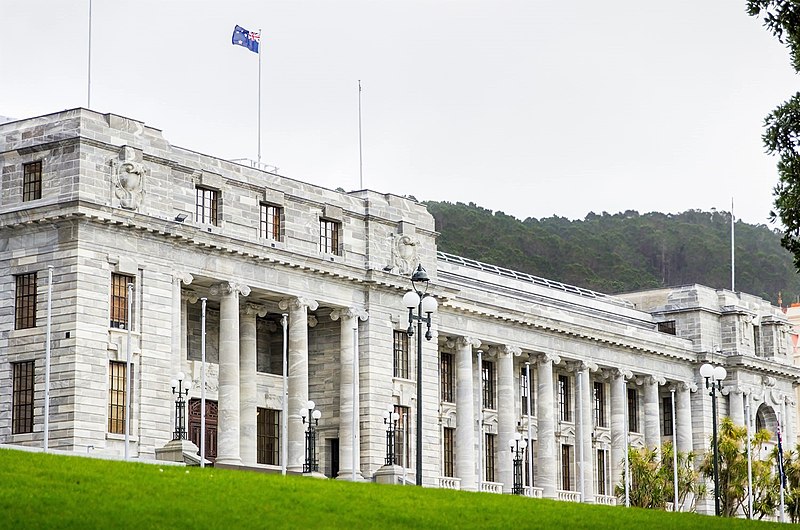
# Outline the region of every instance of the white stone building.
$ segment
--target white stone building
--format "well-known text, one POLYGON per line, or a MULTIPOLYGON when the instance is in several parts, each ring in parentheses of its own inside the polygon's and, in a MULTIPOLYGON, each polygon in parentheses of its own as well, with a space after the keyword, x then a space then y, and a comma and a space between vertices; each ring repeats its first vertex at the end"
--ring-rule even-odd
POLYGON ((180 370, 193 380, 187 421, 190 436, 199 443, 202 299, 206 299, 206 454, 219 465, 280 469, 284 419, 288 471, 301 472, 305 458, 304 425, 298 413, 311 398, 322 413, 317 430, 320 471, 331 477, 372 479, 386 461, 386 407, 399 412, 395 453, 406 481, 415 482, 418 457, 425 486, 511 492, 513 467, 508 441, 517 432, 531 435, 533 478, 524 473, 526 495, 613 504, 613 486, 621 476, 626 434, 631 444, 654 446, 676 433, 679 450, 705 451, 711 432, 711 402, 697 369, 708 360, 728 368, 719 410, 743 425, 748 402, 761 425, 773 429, 781 417, 789 446, 794 446, 795 384, 800 372, 793 366, 787 320, 780 310, 753 296, 694 285, 614 297, 438 252, 433 217, 416 201, 366 190, 341 193, 170 145, 158 130, 130 118, 77 109, 0 125, 0 444, 43 445, 48 285, 52 269, 52 303, 49 447, 73 451, 123 455, 128 399, 131 403, 130 434, 132 458, 150 458, 173 437, 175 410, 170 381, 180 370), (408 313, 401 301, 417 264, 426 268, 439 308, 433 315, 433 341, 422 341, 422 455, 417 455, 416 337, 407 337, 408 313), (288 417, 284 417, 283 366, 284 341, 288 356, 288 417), (132 360, 132 392, 126 392, 128 353, 132 360), (531 375, 530 416, 527 409, 527 369, 531 375), (677 421, 671 421, 673 390, 677 421))

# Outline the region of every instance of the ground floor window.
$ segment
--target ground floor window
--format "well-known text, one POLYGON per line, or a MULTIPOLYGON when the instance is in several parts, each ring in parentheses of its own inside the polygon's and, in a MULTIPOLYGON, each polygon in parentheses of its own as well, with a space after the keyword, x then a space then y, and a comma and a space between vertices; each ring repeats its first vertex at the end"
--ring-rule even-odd
POLYGON ((257 408, 257 462, 261 464, 274 465, 279 465, 280 461, 280 411, 272 409, 262 408, 257 408))
MULTIPOLYGON (((218 406, 217 401, 205 400, 205 455, 206 459, 213 461, 217 456, 217 436, 218 414, 218 406)), ((191 399, 189 403, 189 432, 190 440, 200 449, 201 431, 201 399, 191 399)))

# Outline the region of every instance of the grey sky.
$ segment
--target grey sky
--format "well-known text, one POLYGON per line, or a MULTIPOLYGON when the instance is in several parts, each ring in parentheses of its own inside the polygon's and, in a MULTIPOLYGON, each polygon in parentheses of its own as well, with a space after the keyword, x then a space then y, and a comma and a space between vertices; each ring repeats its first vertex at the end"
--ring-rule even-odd
MULTIPOLYGON (((764 154, 760 139, 764 115, 798 89, 786 50, 744 11, 744 0, 598 1, 594 0, 241 1, 93 0, 92 69, 92 109, 136 118, 162 130, 170 143, 223 158, 256 157, 257 55, 230 42, 234 24, 262 33, 262 159, 287 176, 332 188, 359 189, 357 80, 362 79, 364 187, 424 199, 472 202, 522 218, 554 215, 582 219, 588 212, 728 210, 734 196, 737 217, 756 223, 766 222, 776 177, 775 160, 764 154)), ((0 0, 0 114, 21 118, 86 105, 88 0, 0 0)))

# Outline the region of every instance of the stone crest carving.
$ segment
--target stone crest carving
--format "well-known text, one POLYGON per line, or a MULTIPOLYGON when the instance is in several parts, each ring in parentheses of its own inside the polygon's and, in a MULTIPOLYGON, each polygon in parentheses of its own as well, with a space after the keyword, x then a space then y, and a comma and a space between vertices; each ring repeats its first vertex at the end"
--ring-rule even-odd
POLYGON ((418 248, 420 242, 407 235, 398 236, 392 233, 391 238, 391 262, 389 266, 391 271, 401 275, 411 275, 419 263, 418 248))
POLYGON ((132 210, 138 210, 142 202, 144 194, 144 181, 147 170, 141 160, 141 156, 131 146, 123 146, 120 151, 119 159, 112 159, 112 179, 114 186, 114 193, 122 208, 132 210))

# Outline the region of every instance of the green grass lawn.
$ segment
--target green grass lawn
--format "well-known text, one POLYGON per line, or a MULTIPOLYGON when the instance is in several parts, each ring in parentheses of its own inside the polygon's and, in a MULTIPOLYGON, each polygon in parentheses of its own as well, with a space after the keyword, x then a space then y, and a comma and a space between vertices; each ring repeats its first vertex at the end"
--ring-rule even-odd
POLYGON ((0 528, 169 528, 177 530, 212 528, 489 528, 515 529, 536 528, 612 528, 705 529, 767 528, 767 523, 619 507, 610 507, 532 499, 508 495, 484 494, 403 486, 391 486, 249 472, 129 463, 0 449, 0 528))

